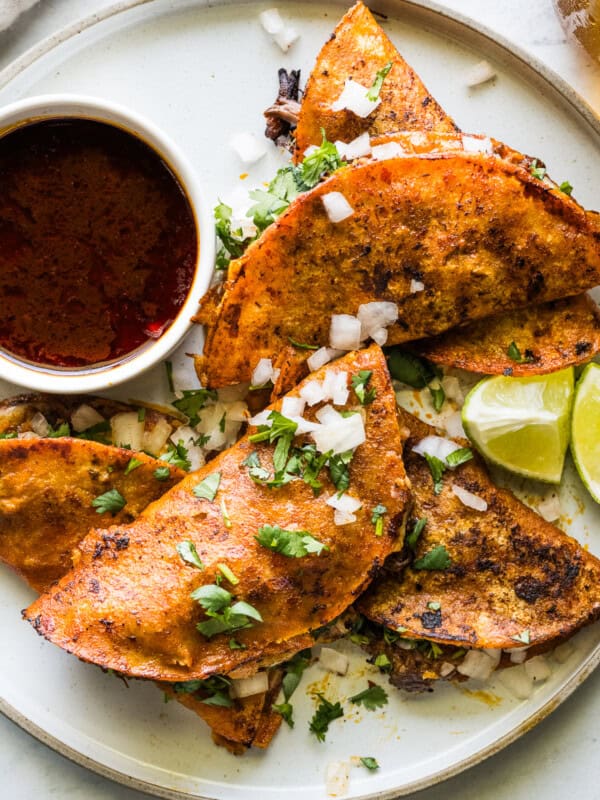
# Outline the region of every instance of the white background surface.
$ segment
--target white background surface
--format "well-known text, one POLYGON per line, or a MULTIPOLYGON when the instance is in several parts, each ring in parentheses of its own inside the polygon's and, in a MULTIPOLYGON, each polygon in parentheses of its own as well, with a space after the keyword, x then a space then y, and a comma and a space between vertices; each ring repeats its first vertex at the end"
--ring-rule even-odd
MULTIPOLYGON (((597 672, 555 713, 525 737, 498 755, 458 777, 418 794, 419 800, 439 800, 459 797, 463 800, 528 800, 537 796, 549 800, 558 800, 575 793, 579 800, 600 799, 600 784, 596 775, 598 718, 600 714, 600 672, 597 672)), ((600 69, 573 45, 566 43, 550 0, 438 0, 441 4, 457 10, 478 20, 522 46, 541 59, 571 83, 600 114, 600 69)), ((70 763, 38 743, 0 716, 0 797, 12 800, 63 798, 78 800, 141 800, 145 795, 116 785, 70 763)), ((22 18, 15 28, 0 35, 0 68, 44 37, 73 20, 108 5, 100 0, 41 0, 40 4, 22 18)))

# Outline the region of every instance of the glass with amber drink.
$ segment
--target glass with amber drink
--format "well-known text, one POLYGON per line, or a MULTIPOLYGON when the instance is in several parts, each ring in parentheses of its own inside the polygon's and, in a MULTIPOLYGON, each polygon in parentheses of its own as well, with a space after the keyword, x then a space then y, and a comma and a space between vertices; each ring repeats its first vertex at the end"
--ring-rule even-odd
POLYGON ((557 12, 567 33, 582 45, 596 60, 600 61, 600 0, 554 0, 557 12))

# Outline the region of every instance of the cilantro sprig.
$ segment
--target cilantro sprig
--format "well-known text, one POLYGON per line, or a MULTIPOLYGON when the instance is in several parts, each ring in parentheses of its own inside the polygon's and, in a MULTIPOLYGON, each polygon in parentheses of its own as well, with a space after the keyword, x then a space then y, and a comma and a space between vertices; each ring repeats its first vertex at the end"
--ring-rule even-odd
POLYGON ((372 403, 376 396, 376 391, 374 387, 368 387, 372 376, 372 370, 362 370, 352 377, 351 382, 353 388, 358 398, 360 403, 364 406, 372 403))
POLYGON ((199 411, 203 409, 210 400, 217 401, 217 394, 213 391, 202 388, 193 390, 182 390, 182 397, 173 401, 172 405, 176 408, 188 418, 190 427, 195 427, 200 421, 199 411))
POLYGON ((388 367, 393 378, 417 389, 428 388, 435 411, 439 412, 442 408, 445 400, 445 392, 440 382, 444 373, 435 365, 425 359, 418 358, 412 354, 394 347, 388 355, 388 367))
POLYGON ((173 684, 173 689, 176 694, 200 694, 200 699, 204 704, 223 707, 233 707, 233 702, 229 694, 229 690, 231 683, 229 679, 223 676, 216 675, 204 680, 200 679, 191 680, 183 682, 177 682, 173 684))
POLYGON ((376 75, 372 85, 368 91, 366 96, 369 101, 374 102, 378 100, 384 81, 393 66, 393 62, 390 61, 381 69, 376 72, 376 75))
POLYGON ((93 499, 91 504, 96 510, 98 514, 109 512, 114 516, 119 511, 126 505, 126 500, 117 489, 111 489, 104 493, 93 499))
POLYGON ((309 650, 304 650, 299 653, 284 665, 285 673, 282 683, 282 689, 284 697, 284 703, 272 705, 272 709, 281 715, 290 728, 294 728, 293 711, 293 705, 289 702, 292 695, 298 686, 305 670, 309 666, 311 654, 309 650))
POLYGON ((336 719, 345 716, 340 702, 332 703, 325 698, 322 693, 317 693, 320 702, 311 720, 309 727, 310 732, 314 734, 319 742, 324 742, 330 723, 336 719))
POLYGON ((380 538, 383 534, 383 516, 387 513, 387 509, 385 505, 381 504, 377 504, 372 511, 371 522, 375 527, 375 535, 380 538))
POLYGON ((453 469, 470 460, 474 457, 471 448, 460 448, 451 453, 443 460, 436 456, 426 453, 424 455, 430 470, 432 476, 434 487, 434 492, 437 496, 442 492, 443 486, 443 476, 448 468, 453 469))
POLYGON ((530 363, 535 360, 533 355, 530 350, 525 350, 525 355, 522 355, 520 350, 515 341, 512 341, 507 349, 507 354, 510 359, 516 363, 522 364, 523 363, 530 363))
POLYGON ((167 453, 160 455, 159 458, 163 461, 181 469, 185 471, 189 471, 191 467, 191 462, 188 458, 188 450, 184 445, 183 440, 179 439, 177 445, 169 441, 167 453))
POLYGON ((369 681, 369 687, 356 695, 349 698, 351 702, 358 705, 362 705, 368 710, 373 711, 378 708, 382 707, 388 703, 388 696, 383 687, 369 681))
POLYGON ((259 528, 256 540, 262 546, 280 554, 292 558, 301 558, 312 554, 319 555, 330 548, 314 537, 307 531, 296 531, 283 529, 279 526, 265 525, 259 528))
POLYGON ((221 472, 216 472, 209 475, 193 488, 193 493, 197 498, 209 500, 209 502, 213 502, 217 493, 221 479, 221 472))
POLYGON ((451 565, 452 561, 450 556, 444 545, 438 545, 421 557, 413 562, 412 567, 417 570, 445 570, 451 565))
POLYGON ((235 601, 231 593, 216 584, 206 584, 193 591, 190 595, 193 600, 197 601, 204 610, 209 619, 197 624, 197 630, 209 639, 220 633, 231 633, 243 629, 253 627, 254 623, 263 621, 260 612, 246 601, 235 601))

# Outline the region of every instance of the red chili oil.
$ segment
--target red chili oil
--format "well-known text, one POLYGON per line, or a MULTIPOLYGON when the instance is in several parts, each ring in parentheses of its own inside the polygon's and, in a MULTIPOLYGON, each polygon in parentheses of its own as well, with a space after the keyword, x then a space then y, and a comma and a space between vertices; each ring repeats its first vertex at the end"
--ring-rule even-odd
POLYGON ((171 325, 188 295, 195 269, 198 245, 194 216, 185 192, 165 162, 148 145, 121 129, 97 121, 69 118, 38 121, 12 131, 0 140, 0 347, 22 359, 53 367, 84 367, 122 358, 151 339, 159 338, 171 325))

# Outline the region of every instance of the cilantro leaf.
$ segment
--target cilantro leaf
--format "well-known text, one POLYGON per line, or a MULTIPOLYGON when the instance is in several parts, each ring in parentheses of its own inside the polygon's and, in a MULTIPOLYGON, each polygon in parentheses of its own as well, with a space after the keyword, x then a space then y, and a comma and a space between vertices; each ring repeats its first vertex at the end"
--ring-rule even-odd
POLYGON ((368 91, 366 96, 369 101, 374 102, 379 98, 380 92, 384 81, 393 66, 393 62, 390 61, 381 69, 376 72, 376 76, 371 87, 368 91))
POLYGON ((194 427, 200 422, 199 411, 204 408, 208 400, 217 400, 217 394, 213 391, 202 388, 195 390, 183 390, 182 397, 173 401, 172 405, 176 408, 188 418, 190 426, 194 427))
POLYGON ((354 454, 352 450, 342 453, 329 455, 327 460, 330 477, 332 482, 338 491, 343 493, 348 489, 350 482, 349 464, 351 463, 354 454))
POLYGON ((221 633, 229 633, 254 626, 252 620, 263 622, 262 617, 259 611, 245 601, 237 601, 232 605, 233 597, 230 592, 215 584, 208 584, 200 587, 192 592, 190 597, 199 602, 209 618, 197 624, 197 630, 208 638, 221 633))
POLYGON ((372 370, 360 370, 357 375, 353 375, 351 382, 353 388, 362 406, 372 403, 376 396, 376 392, 375 388, 367 388, 370 382, 372 375, 372 370))
POLYGON ((62 422, 58 427, 54 429, 51 426, 46 434, 46 438, 58 438, 63 437, 70 436, 70 425, 66 422, 62 422))
POLYGON ((531 363, 535 360, 533 354, 527 349, 524 356, 521 354, 520 350, 514 341, 512 341, 507 349, 507 354, 510 359, 517 363, 531 363))
POLYGON ((445 400, 445 393, 441 384, 432 384, 436 379, 440 380, 443 375, 442 371, 426 359, 422 359, 394 347, 388 356, 388 367, 393 378, 417 389, 428 388, 431 395, 433 405, 436 412, 440 411, 445 400))
POLYGON ((18 433, 15 431, 7 431, 0 433, 0 440, 3 440, 14 439, 18 438, 18 433))
POLYGON ((260 545, 290 558, 301 558, 311 554, 320 555, 323 550, 330 549, 307 531, 295 531, 283 529, 279 526, 263 525, 258 531, 258 535, 254 537, 260 545))
POLYGON ((392 663, 388 657, 385 653, 381 653, 375 657, 373 664, 383 671, 388 671, 392 668, 392 663))
POLYGON ((434 492, 437 496, 441 493, 443 486, 442 481, 442 477, 446 469, 446 464, 436 456, 425 453, 425 458, 427 462, 433 479, 434 487, 434 492))
POLYGON ((568 180, 566 180, 561 183, 559 187, 559 190, 569 196, 572 194, 573 188, 573 187, 568 180))
POLYGON ((309 189, 317 185, 323 175, 332 173, 342 166, 341 158, 335 145, 327 140, 324 129, 321 129, 322 140, 321 145, 305 157, 300 167, 300 174, 301 182, 309 189))
POLYGON ((471 448, 461 448, 454 451, 447 456, 446 457, 446 462, 450 468, 454 468, 474 458, 471 448))
POLYGON ((431 396, 434 409, 438 414, 441 410, 446 398, 445 392, 441 384, 440 385, 438 381, 438 386, 436 387, 430 384, 428 387, 431 396))
POLYGON ((309 727, 310 732, 314 734, 319 742, 325 742, 325 736, 332 721, 343 716, 344 712, 339 702, 332 703, 325 698, 321 693, 317 693, 320 703, 315 712, 311 720, 309 727))
POLYGON ((413 562, 412 567, 417 570, 444 570, 448 568, 452 562, 448 552, 444 545, 438 545, 422 557, 413 562))
POLYGON ((239 258, 253 239, 253 237, 244 237, 241 227, 232 231, 231 224, 232 208, 221 202, 214 208, 215 228, 219 244, 216 267, 219 270, 226 269, 232 258, 239 258))
POLYGON ((173 683, 172 688, 176 694, 200 694, 202 702, 208 705, 227 707, 233 707, 233 702, 229 695, 230 680, 222 676, 217 675, 204 680, 200 679, 173 683))
POLYGON ((221 481, 221 472, 216 472, 209 475, 193 488, 193 494, 200 499, 205 499, 210 502, 214 501, 216 495, 221 481))
POLYGON ((379 685, 369 682, 370 684, 368 688, 350 698, 350 701, 355 704, 362 705, 368 710, 372 711, 387 704, 388 698, 386 691, 379 685))
POLYGON ((159 467, 153 471, 153 475, 155 479, 161 482, 167 481, 170 477, 170 471, 169 467, 159 467))
POLYGON ((168 387, 171 394, 175 393, 173 378, 173 366, 171 360, 164 361, 166 374, 168 387))
POLYGON ((313 345, 296 341, 292 337, 288 336, 288 340, 295 348, 305 350, 318 350, 320 345, 313 345))
POLYGON ((124 471, 124 475, 128 475, 133 471, 141 466, 143 462, 133 456, 129 461, 124 471))
POLYGON ((167 453, 159 456, 160 460, 164 461, 184 470, 189 471, 191 467, 191 462, 188 458, 188 450, 184 447, 183 440, 180 439, 176 445, 169 441, 167 453))
POLYGON ((126 503, 125 499, 117 489, 112 489, 95 498, 91 504, 96 510, 98 514, 109 512, 114 515, 124 507, 126 503))
POLYGON ((193 591, 190 596, 193 600, 198 601, 201 606, 208 612, 218 612, 230 605, 233 598, 232 594, 221 587, 214 584, 206 584, 193 591))
POLYGON ((217 567, 223 576, 230 584, 234 586, 239 584, 239 580, 232 571, 226 564, 222 563, 218 563, 217 567))
POLYGON ((111 426, 109 420, 104 420, 95 424, 76 434, 75 433, 76 438, 87 440, 96 441, 106 444, 110 444, 111 440, 110 436, 111 426))
POLYGON ((197 552, 195 545, 192 541, 186 540, 188 541, 181 542, 176 545, 176 549, 183 561, 201 570, 204 570, 204 565, 197 552))
POLYGON ((263 425, 259 426, 258 432, 248 437, 248 441, 255 443, 263 441, 268 441, 272 443, 282 436, 291 434, 294 435, 299 424, 287 418, 277 411, 271 411, 267 419, 272 422, 271 426, 263 425))
POLYGON ((375 525, 375 535, 379 537, 383 535, 383 517, 387 512, 387 508, 382 504, 377 504, 373 509, 371 519, 371 523, 375 525))
POLYGON ((428 519, 424 517, 417 520, 414 525, 410 533, 407 533, 405 540, 407 546, 414 552, 416 548, 417 543, 424 529, 428 519))
POLYGON ((379 769, 379 765, 376 759, 372 757, 361 757, 360 760, 361 764, 365 767, 370 771, 374 771, 379 769))
POLYGON ((530 172, 532 176, 539 180, 543 180, 546 174, 546 168, 542 166, 538 166, 538 162, 535 158, 532 163, 530 168, 530 172))
POLYGON ((294 727, 293 712, 293 706, 289 702, 285 702, 281 704, 272 704, 272 710, 280 714, 291 729, 294 727))

